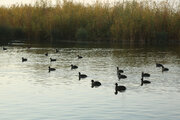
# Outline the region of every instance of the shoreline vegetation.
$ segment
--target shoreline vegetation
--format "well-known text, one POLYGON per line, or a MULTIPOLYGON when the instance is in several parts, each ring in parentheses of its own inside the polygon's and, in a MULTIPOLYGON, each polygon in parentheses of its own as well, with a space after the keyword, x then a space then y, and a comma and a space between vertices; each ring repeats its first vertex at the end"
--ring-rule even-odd
POLYGON ((113 4, 97 2, 91 5, 87 4, 73 2, 72 0, 64 0, 63 2, 57 1, 56 5, 52 5, 49 0, 41 0, 32 5, 13 5, 9 7, 0 6, 0 44, 7 44, 15 40, 21 41, 27 43, 36 43, 40 44, 45 43, 55 43, 72 41, 73 43, 84 42, 90 42, 97 43, 101 42, 129 44, 176 44, 176 45, 180 43, 180 3, 177 8, 175 8, 165 1, 158 3, 154 2, 144 1, 139 2, 135 0, 132 1, 120 2, 113 4))

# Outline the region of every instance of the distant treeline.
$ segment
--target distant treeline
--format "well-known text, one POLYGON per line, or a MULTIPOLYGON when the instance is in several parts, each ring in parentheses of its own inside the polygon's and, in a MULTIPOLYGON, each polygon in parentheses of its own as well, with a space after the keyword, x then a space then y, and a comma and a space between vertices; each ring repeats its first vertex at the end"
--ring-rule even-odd
POLYGON ((143 1, 139 2, 135 1, 121 2, 113 4, 103 3, 97 2, 93 4, 89 5, 90 4, 76 3, 71 1, 65 0, 62 2, 58 2, 58 0, 56 5, 52 5, 48 0, 41 0, 33 5, 13 5, 10 7, 0 7, 0 39, 1 43, 6 43, 14 39, 26 39, 26 42, 35 42, 39 43, 48 42, 54 43, 68 40, 75 41, 81 41, 104 42, 115 42, 135 44, 168 43, 176 43, 180 41, 180 7, 175 8, 165 1, 160 3, 143 1))

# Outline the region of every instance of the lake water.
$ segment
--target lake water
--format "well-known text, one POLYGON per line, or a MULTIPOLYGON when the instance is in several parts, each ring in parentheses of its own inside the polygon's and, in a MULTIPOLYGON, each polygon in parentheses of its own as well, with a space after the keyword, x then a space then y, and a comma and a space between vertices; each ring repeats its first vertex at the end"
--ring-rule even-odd
POLYGON ((180 49, 177 47, 151 48, 141 48, 95 47, 59 47, 59 53, 55 53, 55 48, 47 47, 33 47, 29 49, 21 46, 7 46, 7 51, 0 50, 0 120, 126 120, 179 120, 180 118, 180 49), (145 79, 151 81, 151 84, 141 86, 141 72, 143 71, 151 74, 151 77, 145 79), (117 66, 125 72, 123 74, 127 75, 127 79, 118 80, 116 69, 117 66), (120 85, 126 86, 127 90, 124 92, 119 92, 115 96, 115 85, 116 81, 120 85), (160 68, 156 68, 155 64, 156 62, 164 64, 165 67, 169 68, 168 72, 162 72, 160 68), (95 88, 91 88, 91 79, 100 81, 102 86, 95 88), (78 80, 78 72, 89 75, 86 79, 78 80), (72 64, 78 65, 79 68, 75 70, 71 70, 70 65, 72 64), (50 66, 56 68, 56 71, 48 72, 48 67, 50 66), (21 57, 26 57, 28 61, 22 63, 21 57), (50 57, 58 59, 56 62, 50 62, 50 57), (78 59, 76 55, 82 55, 84 59, 78 59), (48 52, 49 56, 43 55, 48 52))

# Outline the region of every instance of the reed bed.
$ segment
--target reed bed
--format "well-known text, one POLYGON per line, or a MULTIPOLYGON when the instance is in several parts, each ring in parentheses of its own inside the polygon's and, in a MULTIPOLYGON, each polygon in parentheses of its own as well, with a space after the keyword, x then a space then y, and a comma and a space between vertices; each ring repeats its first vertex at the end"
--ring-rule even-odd
POLYGON ((26 42, 36 42, 40 43, 47 42, 59 42, 68 40, 79 41, 106 42, 115 42, 135 44, 149 44, 153 43, 157 44, 166 43, 179 43, 180 40, 180 5, 175 5, 179 7, 174 7, 165 1, 159 3, 153 2, 143 1, 139 2, 134 0, 134 1, 121 2, 113 4, 97 2, 91 5, 65 0, 62 2, 57 1, 56 5, 52 5, 50 1, 46 0, 41 0, 32 5, 13 5, 9 7, 0 6, 0 38, 1 42, 9 42, 9 40, 18 39, 26 39, 26 42))

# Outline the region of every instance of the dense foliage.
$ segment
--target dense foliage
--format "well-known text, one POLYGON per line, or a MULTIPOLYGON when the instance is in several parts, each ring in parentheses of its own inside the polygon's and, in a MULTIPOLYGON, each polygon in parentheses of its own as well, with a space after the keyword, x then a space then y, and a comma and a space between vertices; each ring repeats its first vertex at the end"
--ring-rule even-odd
POLYGON ((116 3, 112 5, 105 3, 95 2, 97 3, 89 5, 81 3, 77 3, 70 1, 65 0, 62 2, 57 1, 57 5, 53 5, 47 0, 41 0, 34 5, 13 5, 10 7, 0 7, 0 41, 7 41, 13 39, 25 39, 29 42, 57 42, 67 40, 72 40, 76 41, 80 40, 97 42, 101 41, 129 43, 133 44, 140 43, 164 43, 168 42, 172 43, 176 43, 180 41, 180 8, 178 7, 174 8, 166 2, 162 2, 160 3, 143 1, 139 2, 135 1, 123 2, 116 3))

